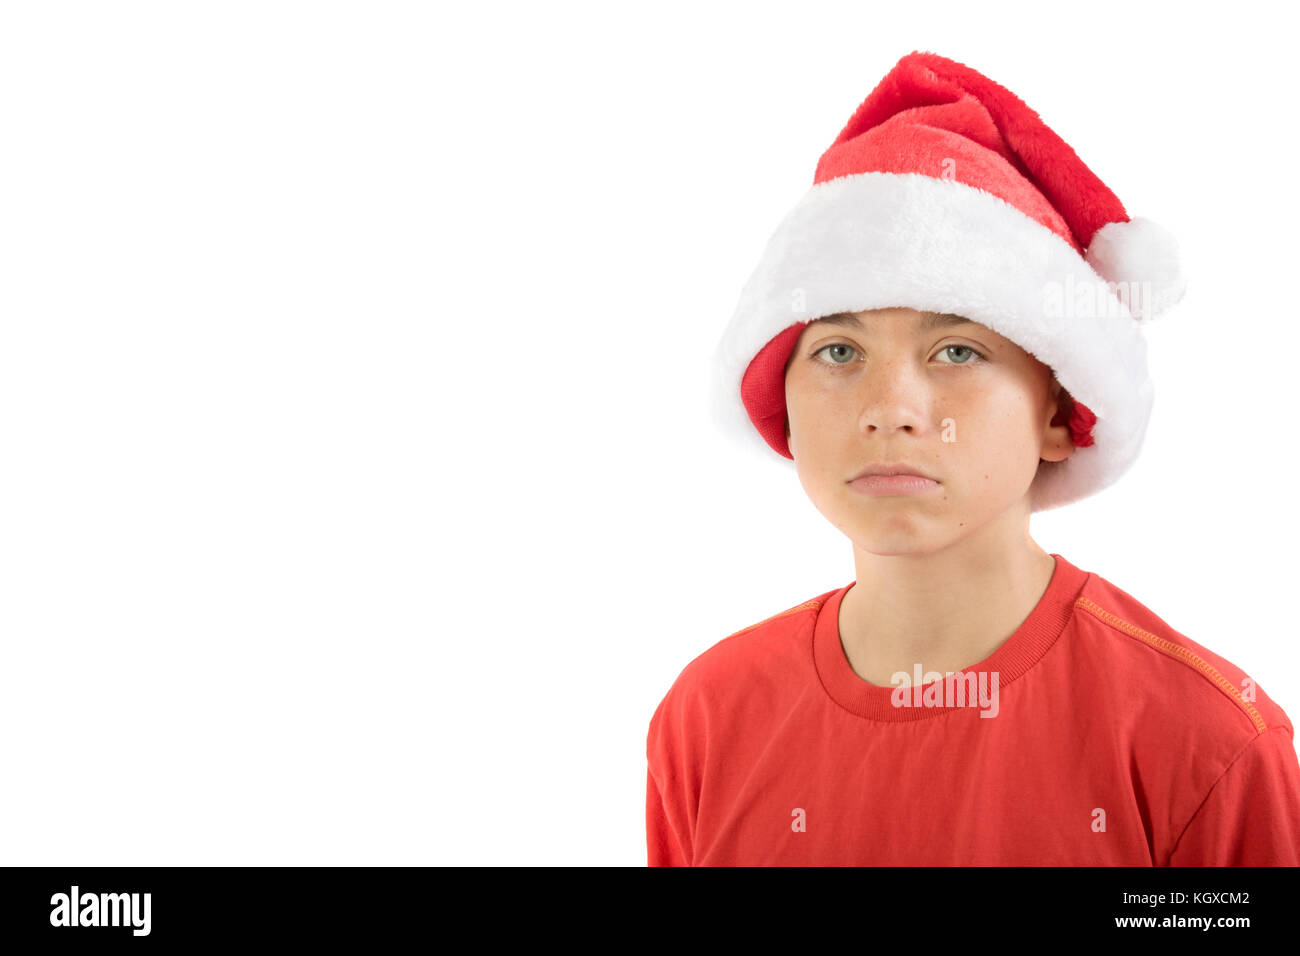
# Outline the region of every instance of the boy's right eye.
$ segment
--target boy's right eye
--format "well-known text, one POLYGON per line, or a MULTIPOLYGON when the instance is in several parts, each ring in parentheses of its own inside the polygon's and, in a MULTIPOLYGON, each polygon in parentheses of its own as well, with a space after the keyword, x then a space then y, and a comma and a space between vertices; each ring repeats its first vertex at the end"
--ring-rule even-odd
POLYGON ((813 358, 825 352, 834 355, 831 359, 821 363, 831 365, 846 365, 852 361, 852 356, 857 354, 857 350, 851 346, 841 343, 833 343, 820 348, 813 353, 813 358), (848 357, 844 353, 849 353, 848 357))

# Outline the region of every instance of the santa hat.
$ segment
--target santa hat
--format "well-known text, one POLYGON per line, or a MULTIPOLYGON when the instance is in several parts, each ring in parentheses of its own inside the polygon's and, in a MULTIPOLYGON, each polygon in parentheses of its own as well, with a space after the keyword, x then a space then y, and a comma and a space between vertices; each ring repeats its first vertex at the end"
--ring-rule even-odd
POLYGON ((1137 458, 1154 401, 1141 325, 1181 299, 1185 287, 1175 238, 1152 221, 1129 217, 1119 200, 1038 115, 1010 91, 962 64, 925 51, 905 55, 865 99, 818 163, 812 187, 780 223, 747 284, 714 357, 715 406, 725 428, 757 440, 792 462, 786 439, 785 365, 806 323, 831 314, 894 307, 959 314, 1017 343, 1053 370, 1074 404, 1068 419, 1076 450, 1062 462, 1042 461, 1030 492, 1033 510, 1046 510, 1089 496, 1116 481, 1137 458))

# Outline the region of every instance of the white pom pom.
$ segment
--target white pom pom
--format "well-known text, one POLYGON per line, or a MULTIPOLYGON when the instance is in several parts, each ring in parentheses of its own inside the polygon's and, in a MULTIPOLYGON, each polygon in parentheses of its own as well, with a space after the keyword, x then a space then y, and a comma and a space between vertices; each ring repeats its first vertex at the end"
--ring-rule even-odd
POLYGON ((1113 284, 1116 292, 1137 320, 1150 320, 1177 303, 1185 293, 1186 279, 1182 271, 1177 240, 1168 230, 1151 220, 1134 217, 1126 222, 1119 221, 1106 224, 1096 231, 1086 252, 1086 260, 1103 280, 1113 284))

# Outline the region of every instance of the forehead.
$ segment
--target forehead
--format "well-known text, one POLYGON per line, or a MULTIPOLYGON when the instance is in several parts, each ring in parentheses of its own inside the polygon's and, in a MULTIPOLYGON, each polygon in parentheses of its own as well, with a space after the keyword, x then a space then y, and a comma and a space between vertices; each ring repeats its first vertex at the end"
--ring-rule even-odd
MULTIPOLYGON (((972 320, 960 315, 949 313, 938 313, 927 311, 919 311, 915 320, 917 331, 928 332, 948 327, 964 325, 979 325, 972 320)), ((809 327, 820 325, 830 325, 847 327, 866 331, 867 323, 875 319, 877 313, 871 312, 860 313, 868 319, 865 323, 858 313, 842 312, 809 321, 809 327)))

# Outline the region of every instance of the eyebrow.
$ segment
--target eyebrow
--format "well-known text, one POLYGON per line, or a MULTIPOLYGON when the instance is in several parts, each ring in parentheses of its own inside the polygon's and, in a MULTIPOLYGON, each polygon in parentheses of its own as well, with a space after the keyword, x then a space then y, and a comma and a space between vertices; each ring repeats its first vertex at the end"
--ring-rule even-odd
MULTIPOLYGON (((978 324, 963 316, 950 313, 936 313, 928 311, 921 311, 922 319, 918 329, 923 332, 927 332, 946 327, 967 324, 978 324)), ((819 318, 812 321, 836 325, 854 327, 865 332, 865 327, 854 313, 842 312, 819 318)))

